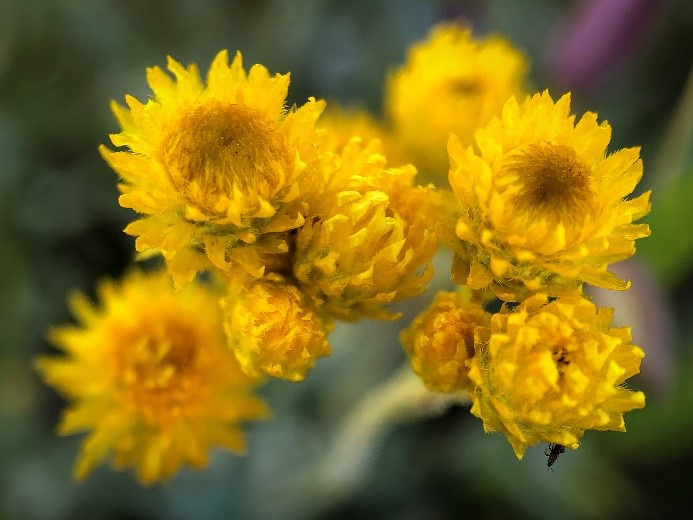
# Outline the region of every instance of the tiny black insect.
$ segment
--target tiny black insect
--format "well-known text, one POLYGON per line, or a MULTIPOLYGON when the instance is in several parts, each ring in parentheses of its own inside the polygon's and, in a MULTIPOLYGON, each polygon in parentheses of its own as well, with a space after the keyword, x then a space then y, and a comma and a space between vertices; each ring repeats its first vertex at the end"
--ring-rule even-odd
POLYGON ((553 466, 560 455, 565 452, 565 446, 558 444, 549 444, 548 453, 545 450, 545 454, 548 458, 547 461, 547 470, 553 466))

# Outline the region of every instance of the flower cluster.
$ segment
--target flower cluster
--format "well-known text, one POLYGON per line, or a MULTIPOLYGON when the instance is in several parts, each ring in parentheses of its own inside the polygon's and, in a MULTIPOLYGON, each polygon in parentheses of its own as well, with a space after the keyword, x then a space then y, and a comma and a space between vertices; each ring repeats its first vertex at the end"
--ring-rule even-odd
POLYGON ((219 444, 239 452, 244 447, 238 421, 263 417, 268 409, 248 391, 268 376, 294 381, 303 380, 318 358, 331 352, 328 336, 336 320, 395 319, 387 304, 422 293, 433 273, 430 262, 438 246, 429 187, 415 186, 416 169, 411 165, 389 168, 381 139, 353 128, 345 133, 329 132, 317 124, 326 102, 310 98, 303 106, 286 109, 289 74, 272 75, 260 64, 245 71, 239 51, 231 61, 224 50, 213 61, 204 81, 195 65, 185 67, 169 57, 168 74, 156 66, 146 72, 153 95, 145 104, 128 95, 125 106, 111 104, 122 131, 110 136, 116 150, 101 146, 101 154, 120 177, 120 204, 141 214, 127 228, 141 257, 162 256, 168 272, 131 275, 120 283, 102 286, 103 311, 77 298, 74 304, 83 326, 56 328, 49 340, 65 352, 64 358, 39 358, 37 366, 47 382, 64 393, 71 403, 60 425, 60 433, 89 432, 76 468, 76 476, 83 479, 98 461, 112 456, 116 468, 134 467, 144 484, 172 476, 184 462, 199 467, 206 465, 208 448, 219 444))
POLYGON ((610 328, 611 309, 597 309, 582 293, 583 283, 623 290, 629 285, 608 272, 608 265, 634 254, 634 240, 650 233, 646 225, 633 223, 649 211, 648 194, 629 198, 643 171, 638 148, 606 154, 611 129, 588 112, 576 125, 567 94, 554 103, 548 92, 525 97, 526 58, 501 37, 474 40, 470 30, 444 23, 411 49, 406 65, 390 73, 385 94, 386 115, 381 121, 361 109, 345 109, 314 99, 287 109, 289 74, 272 74, 261 64, 245 70, 240 52, 230 61, 226 50, 215 57, 204 79, 195 65, 186 67, 169 57, 167 71, 155 66, 146 71, 152 95, 144 104, 131 96, 111 106, 121 128, 99 152, 120 178, 120 204, 140 214, 126 229, 141 258, 160 255, 167 270, 148 274, 135 271, 120 282, 101 285, 102 309, 78 295, 72 302, 81 326, 54 328, 49 339, 66 354, 37 360, 38 371, 70 401, 59 432, 89 431, 75 473, 81 479, 101 460, 111 457, 117 468, 133 466, 144 484, 172 476, 183 463, 204 467, 209 447, 220 445, 239 452, 244 446, 238 422, 266 417, 268 408, 250 390, 268 376, 299 382, 331 348, 328 337, 336 321, 399 318, 387 305, 423 293, 433 274, 431 262, 441 241, 455 252, 451 278, 462 286, 458 292, 442 292, 400 337, 414 370, 431 391, 468 395, 486 430, 504 432, 518 455, 540 440, 575 448, 586 429, 624 429, 622 413, 644 405, 644 394, 626 389, 623 382, 638 371, 643 352, 631 343, 628 329, 610 328), (496 297, 505 303, 497 314, 488 313, 483 305, 496 297), (417 168, 438 185, 416 182, 417 168), (449 163, 449 189, 441 187, 449 163))
POLYGON ((623 412, 644 406, 644 394, 626 389, 624 381, 638 372, 643 351, 630 343, 630 329, 610 327, 613 309, 598 309, 583 293, 583 283, 622 291, 630 285, 608 271, 608 265, 634 255, 634 240, 649 235, 648 225, 633 223, 649 212, 649 192, 631 198, 631 193, 643 174, 637 147, 607 154, 611 131, 607 122, 598 123, 596 114, 588 112, 578 122, 570 112, 570 94, 555 102, 547 91, 518 100, 513 94, 486 124, 478 127, 471 143, 468 133, 450 128, 448 144, 450 196, 439 198, 438 235, 453 251, 452 279, 461 286, 460 293, 442 293, 400 336, 413 368, 431 391, 467 393, 472 402, 471 412, 482 419, 486 431, 504 432, 519 459, 528 447, 542 441, 576 449, 586 429, 625 431, 623 412), (486 302, 501 300, 501 311, 493 315, 483 310, 486 302))
POLYGON ((174 79, 155 66, 146 75, 154 95, 146 104, 126 96, 127 108, 112 104, 123 131, 110 137, 114 145, 127 147, 114 152, 102 146, 101 153, 122 179, 120 203, 144 215, 124 230, 136 237, 136 249, 144 255, 161 253, 177 285, 182 287, 202 271, 213 271, 229 283, 223 306, 228 342, 248 375, 265 374, 294 381, 302 380, 317 358, 330 352, 326 337, 335 319, 354 320, 365 317, 386 319, 392 317, 385 304, 422 293, 432 273, 429 263, 438 245, 432 221, 427 215, 430 188, 414 186, 415 167, 388 168, 380 140, 354 134, 349 136, 328 132, 316 124, 326 103, 311 98, 305 105, 287 110, 285 105, 290 75, 271 75, 265 67, 256 64, 246 74, 239 51, 229 65, 225 50, 216 56, 204 82, 195 66, 186 68, 169 58, 168 67, 174 79))

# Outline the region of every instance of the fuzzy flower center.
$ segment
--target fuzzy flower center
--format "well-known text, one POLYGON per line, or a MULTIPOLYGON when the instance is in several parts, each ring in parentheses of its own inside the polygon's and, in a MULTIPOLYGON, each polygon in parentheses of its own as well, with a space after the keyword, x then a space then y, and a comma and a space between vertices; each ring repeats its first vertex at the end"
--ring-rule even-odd
POLYGON ((183 324, 170 322, 168 323, 151 323, 149 327, 144 327, 138 331, 133 331, 130 343, 133 347, 114 353, 120 358, 117 372, 120 376, 122 385, 139 394, 142 399, 155 398, 165 395, 176 401, 177 390, 182 390, 188 375, 195 372, 198 355, 197 347, 199 340, 191 329, 183 324))
POLYGON ((231 193, 234 185, 244 193, 257 192, 264 194, 282 182, 285 167, 290 163, 285 140, 276 122, 258 110, 242 105, 213 102, 191 108, 182 115, 163 142, 164 162, 175 186, 182 188, 193 185, 203 193, 211 196, 231 193))
POLYGON ((522 187, 515 197, 514 201, 519 210, 527 213, 532 217, 540 217, 555 221, 579 223, 593 210, 594 198, 590 182, 590 170, 577 156, 574 150, 568 146, 542 143, 533 143, 511 160, 506 167, 510 171, 516 175, 522 187))

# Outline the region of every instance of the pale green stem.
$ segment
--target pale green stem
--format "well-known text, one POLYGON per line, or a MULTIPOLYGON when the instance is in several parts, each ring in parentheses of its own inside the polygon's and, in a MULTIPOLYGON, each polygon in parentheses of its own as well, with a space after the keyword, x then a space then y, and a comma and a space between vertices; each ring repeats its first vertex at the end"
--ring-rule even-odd
POLYGON ((389 429, 398 424, 441 415, 453 405, 468 402, 466 393, 448 394, 429 392, 407 364, 384 383, 367 394, 344 418, 320 461, 294 482, 301 486, 310 487, 311 509, 315 507, 320 511, 349 494, 364 478, 389 429))

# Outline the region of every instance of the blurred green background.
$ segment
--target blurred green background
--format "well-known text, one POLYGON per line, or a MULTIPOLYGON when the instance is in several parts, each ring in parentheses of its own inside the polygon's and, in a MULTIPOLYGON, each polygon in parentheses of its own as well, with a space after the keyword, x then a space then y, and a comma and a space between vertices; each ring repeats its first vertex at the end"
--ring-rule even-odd
MULTIPOLYGON (((691 82, 693 7, 687 0, 607 0, 595 3, 560 0, 303 0, 184 0, 0 0, 0 519, 384 518, 433 520, 469 516, 489 518, 680 518, 689 515, 693 445, 693 172, 692 152, 693 86, 691 82), (71 483, 70 472, 80 438, 58 438, 53 432, 63 403, 55 392, 43 386, 30 366, 32 356, 51 351, 43 337, 46 327, 70 320, 64 295, 76 287, 91 295, 97 278, 121 275, 133 259, 133 240, 121 232, 133 215, 117 205, 116 177, 96 151, 117 128, 107 103, 129 93, 146 100, 145 66, 164 65, 167 53, 184 63, 197 62, 203 72, 219 49, 242 50, 246 67, 259 61, 273 72, 292 72, 289 102, 303 103, 308 96, 361 103, 378 113, 386 71, 403 61, 408 45, 423 38, 435 22, 456 17, 468 19, 477 33, 500 32, 527 52, 532 62, 531 82, 536 90, 550 88, 554 97, 572 88, 574 112, 593 110, 613 125, 612 149, 641 144, 646 174, 639 190, 653 189, 652 238, 641 240, 635 260, 616 267, 634 282, 630 292, 618 294, 593 293, 602 304, 617 307, 617 320, 633 327, 636 342, 647 351, 642 373, 630 385, 647 391, 648 407, 627 415, 628 434, 588 432, 579 450, 562 455, 553 472, 547 472, 543 445, 530 450, 523 461, 517 461, 504 437, 484 434, 480 422, 461 406, 435 418, 385 427, 348 468, 340 458, 331 459, 342 419, 368 392, 397 372, 404 359, 396 336, 432 294, 406 304, 404 321, 392 324, 366 322, 338 327, 332 336, 334 356, 321 361, 303 384, 272 382, 262 390, 274 410, 273 421, 248 428, 249 454, 243 458, 216 451, 206 472, 184 471, 167 484, 140 489, 132 475, 101 467, 82 486, 71 483), (599 16, 585 15, 589 3, 599 16)), ((448 259, 440 257, 433 290, 448 285, 448 259)))

